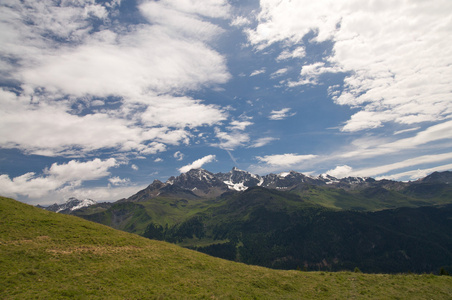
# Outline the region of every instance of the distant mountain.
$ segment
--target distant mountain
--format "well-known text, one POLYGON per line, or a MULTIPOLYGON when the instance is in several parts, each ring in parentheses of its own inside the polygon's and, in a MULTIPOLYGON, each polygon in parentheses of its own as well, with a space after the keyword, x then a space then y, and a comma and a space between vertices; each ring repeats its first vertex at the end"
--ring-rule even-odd
POLYGON ((420 179, 419 182, 426 183, 437 183, 452 184, 452 172, 450 171, 446 171, 444 172, 435 172, 429 175, 424 178, 420 179))
POLYGON ((56 203, 47 207, 40 207, 54 212, 69 213, 82 208, 97 204, 97 202, 91 199, 87 199, 81 200, 71 197, 66 202, 62 204, 58 204, 56 203))
POLYGON ((306 186, 326 187, 332 189, 341 189, 349 191, 356 190, 362 190, 372 188, 382 188, 387 190, 400 191, 410 186, 425 183, 434 183, 449 184, 452 180, 452 172, 435 173, 423 179, 413 182, 401 182, 389 180, 376 180, 372 178, 354 177, 348 177, 339 179, 329 175, 324 174, 317 176, 311 176, 301 173, 293 171, 276 174, 270 174, 262 176, 244 171, 234 167, 232 170, 226 173, 218 173, 214 174, 204 169, 193 169, 178 176, 172 176, 164 183, 160 181, 156 180, 145 189, 123 201, 140 201, 159 196, 188 198, 190 199, 198 197, 205 198, 215 198, 226 192, 236 191, 240 192, 252 187, 261 187, 285 191, 297 191, 304 190, 306 186))

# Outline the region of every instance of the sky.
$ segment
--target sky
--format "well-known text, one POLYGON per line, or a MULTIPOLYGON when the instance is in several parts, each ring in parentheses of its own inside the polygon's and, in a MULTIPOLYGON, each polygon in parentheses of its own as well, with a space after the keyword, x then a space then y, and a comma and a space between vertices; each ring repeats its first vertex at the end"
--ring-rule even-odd
POLYGON ((2 0, 0 11, 0 194, 34 205, 65 202, 69 197, 89 198, 99 201, 113 201, 131 196, 157 179, 162 181, 194 168, 203 168, 212 172, 228 172, 234 167, 261 175, 293 170, 314 176, 325 173, 337 177, 358 176, 399 180, 415 180, 435 171, 452 171, 452 0, 342 0, 297 1, 281 0, 75 0, 2 0))

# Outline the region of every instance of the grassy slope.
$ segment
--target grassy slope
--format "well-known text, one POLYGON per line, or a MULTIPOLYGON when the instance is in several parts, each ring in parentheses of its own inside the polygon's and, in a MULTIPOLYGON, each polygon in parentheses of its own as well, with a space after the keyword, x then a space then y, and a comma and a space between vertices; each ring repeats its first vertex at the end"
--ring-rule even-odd
POLYGON ((218 299, 255 298, 264 299, 337 298, 341 299, 360 298, 371 298, 450 299, 452 295, 452 277, 428 275, 375 275, 344 272, 335 273, 284 271, 273 270, 231 262, 211 257, 166 243, 149 240, 135 235, 119 231, 75 217, 52 213, 5 198, 0 198, 0 299, 48 299, 68 297, 83 298, 133 299, 144 298, 203 298, 218 299))
POLYGON ((182 222, 196 214, 204 211, 210 206, 212 201, 207 199, 196 199, 186 200, 177 198, 157 197, 145 201, 135 202, 127 202, 115 203, 110 207, 102 207, 102 204, 91 206, 77 210, 74 214, 83 218, 118 229, 138 234, 143 234, 148 224, 152 222, 164 226, 167 224, 170 226, 182 222), (115 215, 121 215, 121 209, 125 213, 121 219, 117 220, 113 220, 115 215))

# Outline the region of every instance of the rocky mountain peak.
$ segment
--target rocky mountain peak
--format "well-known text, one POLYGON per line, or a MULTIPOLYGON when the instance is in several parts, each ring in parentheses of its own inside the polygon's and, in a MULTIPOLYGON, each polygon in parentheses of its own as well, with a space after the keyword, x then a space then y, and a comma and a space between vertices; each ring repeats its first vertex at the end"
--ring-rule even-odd
POLYGON ((431 174, 417 181, 424 183, 439 183, 452 184, 452 172, 450 171, 446 171, 442 172, 434 172, 431 174))
POLYGON ((189 172, 183 173, 176 177, 172 177, 168 179, 167 183, 173 185, 180 187, 180 188, 190 190, 196 194, 203 195, 209 194, 215 189, 227 191, 227 186, 224 182, 219 179, 212 173, 206 170, 202 169, 191 169, 189 172))

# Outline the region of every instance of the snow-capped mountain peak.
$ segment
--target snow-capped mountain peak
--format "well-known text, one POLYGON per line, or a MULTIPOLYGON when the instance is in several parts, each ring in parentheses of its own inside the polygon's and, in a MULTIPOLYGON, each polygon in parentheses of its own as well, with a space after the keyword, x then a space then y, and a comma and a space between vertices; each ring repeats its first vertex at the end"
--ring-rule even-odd
POLYGON ((62 204, 58 204, 56 203, 46 208, 46 210, 56 212, 69 211, 73 211, 96 204, 97 204, 97 202, 91 199, 86 198, 88 199, 80 200, 76 198, 72 197, 62 204))

